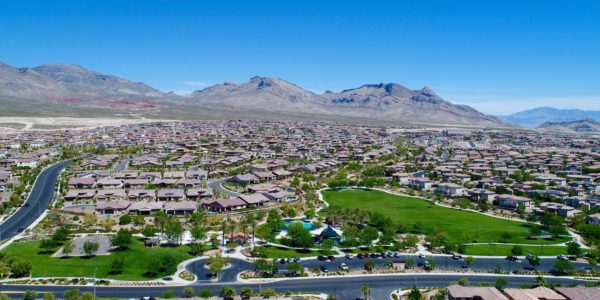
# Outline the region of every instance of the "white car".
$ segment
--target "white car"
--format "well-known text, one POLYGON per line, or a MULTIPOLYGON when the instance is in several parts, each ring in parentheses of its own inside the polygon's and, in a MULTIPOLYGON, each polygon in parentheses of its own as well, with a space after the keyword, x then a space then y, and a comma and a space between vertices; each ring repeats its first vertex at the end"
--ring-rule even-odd
POLYGON ((421 259, 425 259, 427 257, 423 254, 421 253, 417 256, 421 259))
POLYGON ((349 253, 345 255, 345 258, 348 259, 352 259, 354 256, 355 255, 349 253))
POLYGON ((344 263, 341 263, 339 266, 339 268, 343 271, 347 271, 349 270, 348 266, 344 263))

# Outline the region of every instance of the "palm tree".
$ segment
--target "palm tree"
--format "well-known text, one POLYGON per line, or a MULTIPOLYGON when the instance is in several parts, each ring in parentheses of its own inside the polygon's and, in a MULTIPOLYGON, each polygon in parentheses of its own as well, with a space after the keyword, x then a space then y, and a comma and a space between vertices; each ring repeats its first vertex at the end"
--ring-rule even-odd
POLYGON ((361 292, 363 293, 363 298, 366 300, 370 300, 371 298, 371 294, 372 288, 366 283, 364 283, 361 288, 361 292))

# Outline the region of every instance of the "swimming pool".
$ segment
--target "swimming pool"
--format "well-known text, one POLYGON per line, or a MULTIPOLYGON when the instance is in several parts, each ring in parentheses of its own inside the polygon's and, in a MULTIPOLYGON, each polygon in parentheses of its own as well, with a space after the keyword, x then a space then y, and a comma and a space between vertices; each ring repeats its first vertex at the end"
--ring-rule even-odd
POLYGON ((308 229, 312 231, 312 230, 320 228, 322 226, 314 226, 311 222, 300 219, 284 219, 285 227, 286 228, 282 230, 285 231, 290 224, 297 222, 299 222, 303 224, 304 228, 308 229))

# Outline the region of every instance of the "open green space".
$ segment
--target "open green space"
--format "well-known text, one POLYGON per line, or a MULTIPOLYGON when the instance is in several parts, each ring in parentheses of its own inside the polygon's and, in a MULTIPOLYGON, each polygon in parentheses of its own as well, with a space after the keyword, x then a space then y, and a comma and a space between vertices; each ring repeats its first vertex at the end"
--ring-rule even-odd
MULTIPOLYGON (((471 255, 476 255, 505 256, 512 255, 511 250, 514 246, 510 245, 486 244, 479 244, 477 245, 466 245, 464 254, 471 255)), ((561 254, 567 254, 567 248, 564 246, 558 246, 524 245, 520 247, 523 249, 523 254, 531 254, 539 256, 553 256, 561 254)))
POLYGON ((312 257, 320 255, 332 255, 336 252, 328 250, 316 251, 308 251, 292 249, 270 246, 260 246, 255 248, 255 251, 258 251, 268 258, 283 258, 306 257, 312 257))
POLYGON ((500 242, 505 243, 532 244, 556 244, 568 241, 570 237, 564 237, 553 239, 528 239, 529 229, 528 223, 507 220, 488 216, 474 212, 443 207, 422 199, 412 197, 395 195, 375 190, 345 189, 347 190, 328 190, 322 192, 324 199, 332 206, 353 209, 357 208, 371 212, 378 212, 392 219, 408 231, 425 234, 437 232, 445 232, 449 243, 459 244, 464 243, 500 242))
POLYGON ((176 261, 175 267, 180 262, 193 257, 188 253, 190 250, 188 246, 170 247, 145 247, 141 240, 135 239, 127 250, 115 251, 109 255, 88 257, 79 257, 59 258, 51 257, 52 253, 47 253, 39 247, 40 241, 16 242, 12 244, 1 252, 20 257, 31 262, 32 270, 31 268, 32 277, 94 277, 94 268, 97 268, 96 275, 99 278, 106 278, 122 280, 147 280, 173 274, 176 269, 166 270, 154 276, 150 277, 146 275, 149 269, 149 264, 154 258, 169 255, 176 261), (118 256, 124 258, 124 266, 121 274, 111 274, 111 261, 118 256))

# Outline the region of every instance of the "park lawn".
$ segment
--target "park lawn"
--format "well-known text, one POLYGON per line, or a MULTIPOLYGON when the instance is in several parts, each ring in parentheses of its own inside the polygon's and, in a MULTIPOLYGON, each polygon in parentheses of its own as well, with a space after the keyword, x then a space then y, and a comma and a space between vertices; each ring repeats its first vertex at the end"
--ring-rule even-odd
MULTIPOLYGON (((450 243, 489 242, 500 242, 524 244, 541 244, 542 240, 538 239, 527 239, 529 231, 527 223, 501 219, 487 216, 474 212, 448 208, 436 205, 428 201, 413 197, 395 195, 375 190, 345 189, 347 190, 327 190, 322 192, 324 199, 332 206, 337 206, 343 208, 357 208, 371 212, 378 212, 393 219, 397 223, 411 229, 418 223, 421 233, 440 231, 445 231, 450 243), (511 237, 503 242, 501 237, 503 232, 509 233, 511 237)), ((568 238, 558 238, 554 240, 544 240, 545 243, 556 244, 568 241, 568 238)))
POLYGON ((325 250, 321 251, 307 251, 292 249, 283 248, 271 246, 260 246, 255 248, 265 254, 267 258, 283 258, 306 257, 312 257, 322 255, 332 255, 337 254, 333 251, 329 251, 325 250))
MULTIPOLYGON (((505 256, 512 255, 511 250, 514 246, 510 245, 485 244, 480 244, 476 245, 466 245, 464 254, 469 255, 478 255, 501 256, 505 256)), ((553 256, 561 254, 567 254, 567 248, 564 246, 548 246, 544 245, 543 247, 540 245, 524 245, 520 247, 523 249, 523 255, 527 254, 531 254, 539 256, 553 256)))
POLYGON ((144 276, 148 269, 148 265, 152 258, 163 255, 172 255, 178 263, 193 257, 188 253, 190 250, 188 246, 170 247, 155 247, 149 248, 145 247, 142 241, 135 238, 128 250, 114 252, 110 255, 100 256, 96 256, 89 258, 76 257, 64 258, 59 258, 51 257, 51 254, 39 253, 43 250, 39 248, 40 241, 16 242, 12 244, 2 251, 3 253, 10 254, 23 258, 31 262, 32 270, 32 277, 93 277, 95 268, 97 268, 96 275, 99 278, 105 278, 123 280, 146 280, 163 277, 170 274, 158 274, 155 278, 144 276), (121 274, 109 274, 111 262, 115 257, 123 257, 125 262, 123 270, 121 274))

